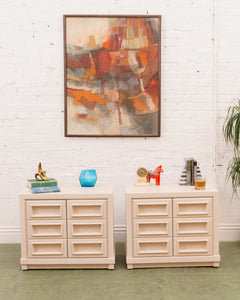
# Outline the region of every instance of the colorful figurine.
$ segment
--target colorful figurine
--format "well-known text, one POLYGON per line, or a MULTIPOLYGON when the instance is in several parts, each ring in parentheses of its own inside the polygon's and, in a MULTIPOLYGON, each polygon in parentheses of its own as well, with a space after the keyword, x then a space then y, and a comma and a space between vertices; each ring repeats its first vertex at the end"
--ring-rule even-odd
POLYGON ((148 183, 149 181, 150 183, 151 178, 154 178, 156 183, 156 186, 160 185, 160 174, 163 173, 163 170, 161 165, 157 167, 154 171, 155 172, 149 171, 148 172, 148 173, 146 177, 148 183))

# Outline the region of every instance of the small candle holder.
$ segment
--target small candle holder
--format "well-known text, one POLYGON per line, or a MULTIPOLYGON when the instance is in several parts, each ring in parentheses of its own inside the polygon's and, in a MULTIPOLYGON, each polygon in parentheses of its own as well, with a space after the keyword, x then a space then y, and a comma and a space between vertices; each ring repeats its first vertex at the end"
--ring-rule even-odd
POLYGON ((97 174, 95 169, 88 169, 86 170, 82 170, 79 177, 79 180, 82 187, 94 187, 97 180, 97 174))

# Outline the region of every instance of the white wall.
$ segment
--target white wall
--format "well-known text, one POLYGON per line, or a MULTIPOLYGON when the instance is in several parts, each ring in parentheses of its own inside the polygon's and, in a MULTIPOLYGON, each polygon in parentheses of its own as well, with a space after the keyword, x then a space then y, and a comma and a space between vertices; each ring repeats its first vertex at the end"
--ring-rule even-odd
POLYGON ((240 5, 237 0, 211 0, 186 0, 178 1, 134 0, 70 1, 56 0, 51 1, 21 0, 2 0, 0 4, 0 59, 1 63, 0 84, 0 242, 19 242, 19 220, 18 195, 26 183, 27 178, 31 178, 37 169, 38 162, 41 161, 49 176, 58 178, 59 183, 77 182, 80 171, 85 168, 96 168, 98 175, 98 182, 112 182, 115 187, 115 228, 117 239, 123 236, 125 229, 125 207, 124 184, 136 182, 136 169, 141 166, 152 168, 161 163, 165 172, 161 179, 162 182, 177 182, 182 170, 184 158, 191 156, 197 159, 208 182, 216 182, 221 190, 220 209, 220 226, 222 239, 240 239, 240 203, 234 199, 232 205, 228 204, 231 192, 230 185, 225 185, 224 176, 228 159, 231 155, 231 149, 223 144, 221 129, 224 115, 230 102, 239 95, 239 84, 240 44, 237 29, 240 24, 239 11, 240 5), (162 102, 161 121, 162 133, 160 138, 64 138, 63 32, 63 14, 147 14, 162 14, 162 102))
POLYGON ((216 177, 221 196, 220 209, 220 226, 221 238, 225 240, 240 240, 240 200, 235 197, 232 198, 232 191, 230 182, 226 185, 225 178, 226 171, 230 158, 231 160, 233 154, 232 147, 225 145, 222 134, 222 128, 228 107, 232 103, 234 99, 239 98, 240 92, 240 37, 237 33, 240 23, 240 2, 236 0, 222 0, 217 1, 215 22, 216 26, 216 79, 215 83, 216 89, 216 121, 217 127, 216 146, 216 177))

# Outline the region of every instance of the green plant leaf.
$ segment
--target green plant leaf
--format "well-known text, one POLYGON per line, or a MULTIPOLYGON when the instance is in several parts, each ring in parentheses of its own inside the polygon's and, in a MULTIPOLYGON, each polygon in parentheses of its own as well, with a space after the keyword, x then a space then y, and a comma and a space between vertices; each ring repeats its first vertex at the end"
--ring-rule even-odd
POLYGON ((227 170, 227 180, 231 180, 232 185, 233 189, 233 192, 236 193, 238 188, 240 185, 240 156, 234 156, 232 160, 229 163, 227 170))
POLYGON ((226 118, 224 123, 223 130, 223 134, 226 142, 228 143, 228 142, 232 143, 235 149, 234 150, 238 152, 239 145, 240 119, 240 101, 238 98, 238 102, 229 107, 226 118))
POLYGON ((227 170, 226 179, 226 181, 231 180, 233 190, 233 194, 237 194, 238 196, 238 189, 240 186, 240 153, 239 149, 240 125, 240 101, 238 98, 237 101, 231 105, 228 109, 225 121, 223 127, 223 132, 224 138, 227 143, 231 143, 233 146, 233 159, 229 162, 227 170))

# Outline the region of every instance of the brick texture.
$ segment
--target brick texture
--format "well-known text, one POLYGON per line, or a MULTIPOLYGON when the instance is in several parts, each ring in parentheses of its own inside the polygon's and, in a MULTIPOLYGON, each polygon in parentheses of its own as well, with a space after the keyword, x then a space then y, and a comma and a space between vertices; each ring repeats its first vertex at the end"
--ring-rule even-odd
POLYGON ((237 33, 240 23, 240 5, 237 0, 203 1, 193 0, 172 1, 168 0, 156 1, 130 0, 75 1, 52 0, 54 1, 2 0, 0 4, 0 57, 1 61, 0 84, 0 179, 1 188, 0 199, 0 226, 19 226, 18 194, 25 185, 26 179, 34 176, 39 160, 49 176, 57 178, 59 182, 77 182, 81 170, 85 168, 96 168, 99 182, 112 182, 115 187, 115 225, 125 225, 125 208, 124 185, 136 182, 136 170, 141 166, 152 169, 161 163, 164 171, 160 182, 177 182, 181 173, 185 157, 191 156, 197 160, 208 182, 216 182, 220 185, 221 193, 221 222, 233 222, 230 216, 234 216, 234 222, 239 222, 239 213, 235 212, 235 206, 226 209, 230 193, 230 187, 223 182, 228 158, 232 155, 232 149, 223 143, 221 129, 224 115, 229 104, 240 93, 240 55, 240 41, 237 33), (63 14, 162 14, 162 69, 161 138, 64 138, 63 23, 63 14))

